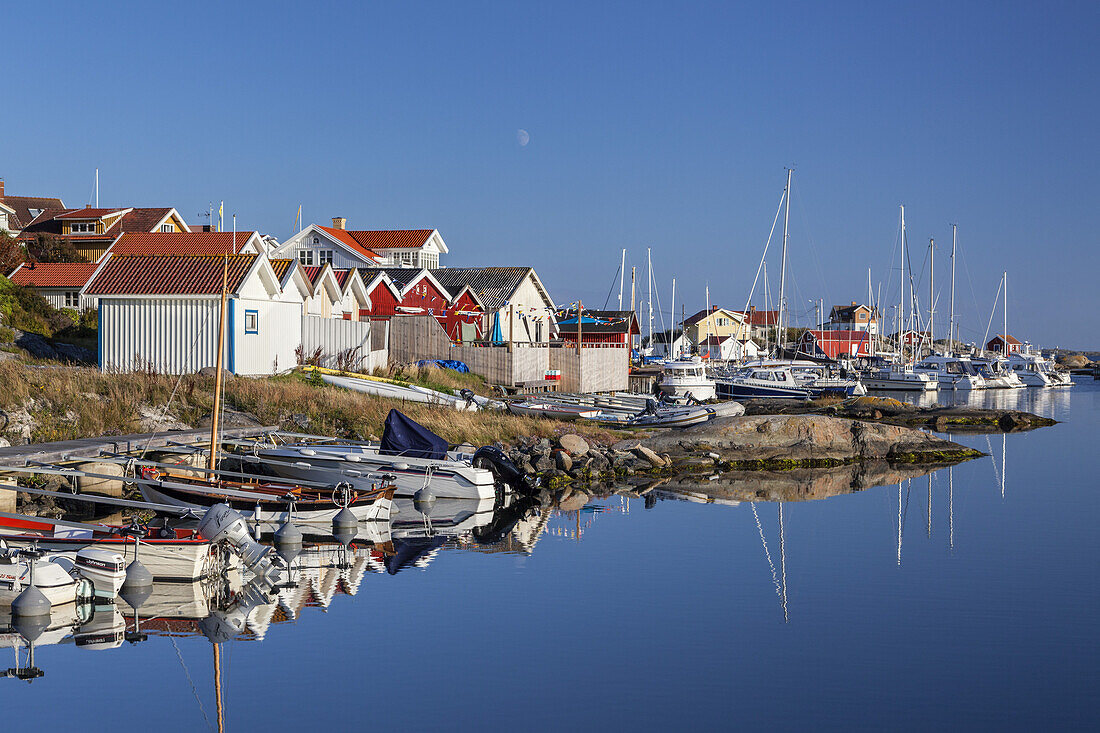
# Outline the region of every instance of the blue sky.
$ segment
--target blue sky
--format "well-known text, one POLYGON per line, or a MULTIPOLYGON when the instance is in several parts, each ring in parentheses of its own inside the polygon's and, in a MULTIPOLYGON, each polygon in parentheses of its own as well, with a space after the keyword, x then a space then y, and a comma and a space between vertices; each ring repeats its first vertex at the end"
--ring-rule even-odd
MULTIPOLYGON (((447 265, 534 265, 557 301, 603 305, 625 246, 630 264, 642 265, 649 246, 667 322, 672 276, 689 313, 701 307, 708 281, 713 303, 743 306, 783 188, 785 165, 796 168, 791 217, 789 302, 795 323, 809 324, 810 298, 838 304, 865 299, 868 266, 885 302, 897 302, 897 205, 905 203, 911 253, 927 305, 927 238, 937 239, 938 314, 946 311, 951 221, 959 224, 958 304, 965 339, 982 338, 1002 271, 1008 270, 1010 332, 1043 345, 1100 347, 1100 325, 1095 312, 1096 246, 1098 66, 1093 37, 1100 26, 1100 5, 1093 3, 556 3, 420 2, 379 3, 40 3, 8 8, 2 169, 10 194, 61 195, 69 206, 87 204, 98 165, 103 205, 175 205, 189 221, 221 199, 243 227, 288 237, 299 203, 308 222, 346 216, 351 228, 439 228, 451 249, 447 265)), ((773 289, 779 273, 778 248, 768 262, 773 289)))

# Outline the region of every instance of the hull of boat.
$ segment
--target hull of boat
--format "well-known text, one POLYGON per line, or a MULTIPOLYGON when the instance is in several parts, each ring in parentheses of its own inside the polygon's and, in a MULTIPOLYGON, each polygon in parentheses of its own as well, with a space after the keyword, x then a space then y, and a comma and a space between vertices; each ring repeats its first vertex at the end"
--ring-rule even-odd
POLYGON ((266 466, 283 478, 294 480, 330 481, 351 481, 354 486, 364 481, 346 473, 352 471, 363 473, 385 473, 394 475, 395 496, 412 496, 429 484, 437 498, 480 499, 496 499, 495 479, 490 471, 476 468, 457 461, 439 461, 391 456, 382 456, 368 452, 348 453, 359 460, 345 461, 340 453, 326 453, 320 446, 308 449, 315 453, 309 456, 294 448, 262 450, 257 452, 257 457, 264 460, 266 466))
POLYGON ((511 402, 507 404, 508 411, 515 415, 537 417, 562 420, 572 420, 580 418, 590 418, 595 417, 599 414, 599 410, 581 406, 541 404, 543 403, 528 404, 511 402))
MULTIPOLYGON (((285 503, 277 500, 265 501, 257 505, 255 501, 195 493, 150 483, 141 483, 140 488, 146 501, 196 509, 205 509, 220 503, 226 503, 247 519, 254 521, 284 521, 289 517, 285 503)), ((392 498, 383 496, 369 502, 353 502, 348 508, 359 521, 388 521, 392 506, 392 498)), ((311 502, 309 506, 299 503, 294 510, 294 516, 313 521, 331 520, 342 510, 343 506, 331 501, 311 502)))
POLYGON ((778 387, 769 386, 763 383, 732 381, 718 381, 716 387, 719 398, 724 400, 735 399, 798 399, 803 400, 811 397, 810 391, 806 389, 778 387))
POLYGON ((717 395, 716 385, 712 382, 706 383, 702 382, 692 383, 673 382, 675 383, 663 382, 658 385, 659 390, 668 398, 674 400, 682 400, 691 397, 700 401, 714 399, 717 395))
POLYGON ((911 380, 887 378, 869 378, 863 380, 863 384, 870 390, 881 391, 914 391, 918 392, 935 391, 938 389, 938 381, 934 380, 923 381, 919 380, 911 380))
MULTIPOLYGON (((173 581, 190 581, 206 577, 219 571, 220 565, 214 546, 204 540, 159 540, 152 538, 142 541, 138 558, 143 566, 158 580, 173 581)), ((3 538, 8 545, 14 547, 29 547, 35 543, 39 549, 75 560, 77 552, 85 547, 94 547, 120 553, 127 565, 135 559, 135 543, 121 538, 101 540, 74 533, 69 536, 40 537, 25 535, 3 538)))

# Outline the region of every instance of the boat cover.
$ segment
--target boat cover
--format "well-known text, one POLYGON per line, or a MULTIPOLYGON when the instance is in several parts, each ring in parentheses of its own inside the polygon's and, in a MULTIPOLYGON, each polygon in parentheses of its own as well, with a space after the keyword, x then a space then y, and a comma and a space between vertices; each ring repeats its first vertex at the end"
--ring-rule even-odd
POLYGON ((383 455, 390 455, 432 459, 445 459, 449 445, 447 441, 405 415, 396 409, 391 409, 385 421, 379 453, 383 455))

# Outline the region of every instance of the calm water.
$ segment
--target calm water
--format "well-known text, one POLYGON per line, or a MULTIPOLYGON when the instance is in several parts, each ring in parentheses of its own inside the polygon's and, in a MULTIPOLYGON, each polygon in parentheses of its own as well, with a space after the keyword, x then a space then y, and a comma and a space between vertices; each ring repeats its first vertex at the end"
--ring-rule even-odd
MULTIPOLYGON (((468 528, 408 526, 395 536, 398 555, 362 549, 340 569, 306 570, 279 602, 252 614, 248 633, 220 647, 226 730, 461 729, 549 730, 730 728, 825 729, 1083 728, 1098 725, 1100 693, 1097 567, 1100 388, 1084 379, 1071 390, 1020 393, 991 399, 1065 421, 1055 427, 1022 434, 956 438, 993 455, 928 475, 884 471, 811 480, 760 477, 711 482, 719 503, 700 503, 699 487, 655 487, 643 498, 612 496, 523 520, 499 543, 480 546, 468 528), (753 496, 787 501, 738 501, 753 496)), ((190 618, 206 614, 201 588, 160 586, 143 608, 144 642, 97 650, 64 627, 39 638, 34 661, 46 674, 31 684, 0 678, 5 729, 70 730, 75 724, 162 731, 203 730, 216 725, 212 648, 190 618)), ((16 662, 12 634, 0 641, 0 671, 16 662)), ((467 518, 467 526, 486 524, 493 516, 467 518)))

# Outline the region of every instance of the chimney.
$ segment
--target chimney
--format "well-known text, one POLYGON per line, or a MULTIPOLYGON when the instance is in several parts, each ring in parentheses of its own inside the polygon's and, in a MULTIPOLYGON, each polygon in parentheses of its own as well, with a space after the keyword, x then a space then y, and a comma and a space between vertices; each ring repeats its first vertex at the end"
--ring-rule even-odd
POLYGON ((856 306, 857 304, 857 302, 856 301, 852 301, 851 304, 852 306, 856 306))
POLYGON ((5 196, 4 189, 4 181, 1 177, 0 180, 0 199, 1 199, 5 196))
POLYGON ((346 218, 342 217, 333 217, 332 222, 333 228, 342 230, 346 229, 346 218))

